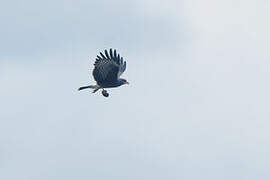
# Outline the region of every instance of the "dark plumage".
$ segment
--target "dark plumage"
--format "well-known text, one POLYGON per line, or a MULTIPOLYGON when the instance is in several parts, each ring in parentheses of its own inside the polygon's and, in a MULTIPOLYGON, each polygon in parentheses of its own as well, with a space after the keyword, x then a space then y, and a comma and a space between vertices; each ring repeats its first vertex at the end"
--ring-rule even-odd
MULTIPOLYGON (((120 55, 114 50, 110 49, 109 52, 105 49, 104 54, 100 52, 100 57, 98 54, 94 65, 93 76, 98 85, 91 86, 93 85, 81 87, 80 86, 79 90, 90 88, 94 89, 93 93, 99 90, 100 89, 109 88, 118 87, 124 84, 128 84, 128 83, 125 79, 121 79, 120 76, 122 75, 126 68, 126 63, 120 55)), ((107 98, 109 94, 107 92, 106 96, 103 94, 107 98)))

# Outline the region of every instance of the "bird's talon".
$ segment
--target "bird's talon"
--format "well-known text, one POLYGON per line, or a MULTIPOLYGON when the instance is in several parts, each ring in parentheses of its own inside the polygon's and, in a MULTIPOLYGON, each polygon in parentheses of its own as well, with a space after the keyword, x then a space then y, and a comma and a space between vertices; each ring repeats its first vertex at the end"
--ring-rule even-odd
POLYGON ((104 89, 102 90, 102 94, 104 97, 108 97, 109 95, 109 93, 104 89))

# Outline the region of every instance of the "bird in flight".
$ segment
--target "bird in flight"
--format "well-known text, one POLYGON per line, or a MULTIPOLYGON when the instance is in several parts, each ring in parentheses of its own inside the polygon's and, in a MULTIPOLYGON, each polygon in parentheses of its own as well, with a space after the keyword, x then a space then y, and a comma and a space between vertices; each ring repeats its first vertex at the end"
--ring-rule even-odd
POLYGON ((78 89, 79 91, 85 89, 89 88, 94 89, 93 93, 97 92, 100 88, 102 91, 103 96, 108 97, 109 95, 105 88, 111 88, 118 87, 125 84, 129 84, 127 80, 125 79, 120 78, 120 77, 126 69, 126 63, 120 55, 114 50, 110 49, 109 52, 105 49, 104 54, 100 51, 100 55, 101 56, 97 55, 96 60, 94 64, 94 68, 92 74, 96 82, 96 85, 83 86, 78 89))

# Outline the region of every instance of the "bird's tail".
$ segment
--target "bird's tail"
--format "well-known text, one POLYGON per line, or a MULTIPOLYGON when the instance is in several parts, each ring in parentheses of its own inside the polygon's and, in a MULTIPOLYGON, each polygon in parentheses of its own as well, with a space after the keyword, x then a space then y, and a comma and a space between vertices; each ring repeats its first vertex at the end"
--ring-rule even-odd
POLYGON ((93 93, 100 89, 100 86, 96 85, 90 85, 88 86, 83 86, 78 89, 78 91, 89 88, 92 89, 94 89, 93 93))
POLYGON ((79 91, 85 89, 90 88, 91 89, 95 89, 99 87, 98 85, 91 85, 87 86, 83 86, 78 89, 79 91))

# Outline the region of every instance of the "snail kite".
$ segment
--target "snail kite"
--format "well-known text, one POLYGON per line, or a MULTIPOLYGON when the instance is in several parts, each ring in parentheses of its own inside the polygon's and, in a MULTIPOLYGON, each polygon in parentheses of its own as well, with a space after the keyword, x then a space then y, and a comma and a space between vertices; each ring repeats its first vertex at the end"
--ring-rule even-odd
POLYGON ((110 96, 109 95, 105 89, 106 88, 111 88, 118 87, 125 84, 130 84, 124 79, 120 78, 120 77, 126 69, 126 63, 120 55, 114 50, 110 49, 109 52, 105 49, 104 54, 100 51, 100 57, 98 54, 94 65, 94 69, 92 73, 95 80, 97 84, 95 85, 84 86, 79 88, 78 90, 82 90, 88 88, 94 89, 93 93, 97 92, 99 89, 103 89, 102 94, 106 97, 110 96))

